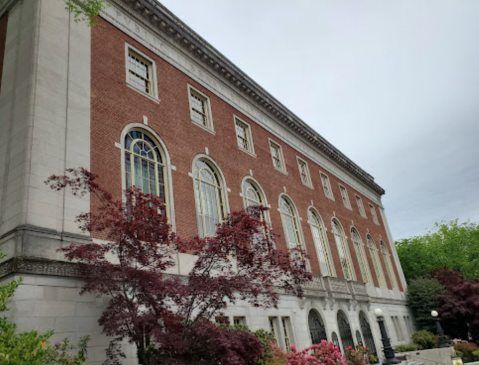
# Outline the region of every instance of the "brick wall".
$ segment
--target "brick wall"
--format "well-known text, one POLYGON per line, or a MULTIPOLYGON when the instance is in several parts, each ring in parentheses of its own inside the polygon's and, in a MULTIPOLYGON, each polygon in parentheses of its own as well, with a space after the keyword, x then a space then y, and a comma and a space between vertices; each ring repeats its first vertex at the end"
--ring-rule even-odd
POLYGON ((5 12, 0 18, 0 93, 1 91, 2 76, 3 70, 3 66, 5 50, 6 39, 8 20, 8 12, 5 12))
MULTIPOLYGON (((284 235, 280 214, 278 210, 278 197, 285 189, 294 202, 302 220, 301 224, 307 250, 312 256, 311 265, 314 273, 320 272, 307 215, 307 210, 312 201, 320 213, 325 225, 338 277, 343 277, 338 254, 331 228, 333 214, 339 219, 346 233, 356 275, 361 282, 361 276, 350 232, 353 221, 365 244, 368 231, 373 236, 378 248, 381 238, 389 245, 378 207, 374 203, 380 223, 379 227, 373 222, 368 205, 370 201, 333 175, 329 174, 335 202, 324 196, 318 170, 326 171, 287 145, 281 142, 263 128, 164 60, 101 18, 100 27, 92 28, 91 115, 91 170, 100 175, 100 182, 108 186, 116 197, 121 197, 121 150, 115 146, 115 142, 121 143, 121 131, 130 123, 143 121, 143 116, 148 116, 148 125, 155 130, 165 143, 176 171, 172 171, 173 188, 177 233, 182 237, 191 237, 197 235, 197 222, 192 178, 187 174, 191 171, 193 158, 208 148, 210 156, 220 167, 231 190, 228 196, 231 211, 243 209, 243 200, 240 196, 242 179, 252 171, 254 177, 261 185, 271 206, 270 216, 273 228, 278 234, 284 235), (159 104, 127 86, 125 78, 125 41, 155 60, 157 72, 159 104), (190 117, 187 87, 188 82, 210 98, 215 131, 214 135, 193 124, 190 117), (250 124, 254 142, 256 158, 244 152, 237 147, 233 113, 250 124), (287 175, 278 171, 272 166, 268 137, 282 145, 287 175), (298 169, 297 156, 308 162, 314 190, 302 184, 298 169), (339 189, 340 181, 348 190, 352 211, 343 205, 339 189), (362 197, 367 219, 360 216, 355 199, 355 192, 362 197)), ((371 258, 366 247, 366 254, 373 277, 375 277, 371 258)), ((286 248, 284 239, 279 237, 279 247, 286 248)), ((382 262, 389 288, 391 288, 384 263, 382 262)))

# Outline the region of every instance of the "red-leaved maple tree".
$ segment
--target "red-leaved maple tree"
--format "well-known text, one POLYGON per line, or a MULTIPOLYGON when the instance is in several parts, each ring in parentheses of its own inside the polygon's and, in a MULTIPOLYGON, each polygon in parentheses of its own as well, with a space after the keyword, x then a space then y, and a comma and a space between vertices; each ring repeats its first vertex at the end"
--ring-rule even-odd
POLYGON ((82 196, 89 192, 92 197, 92 211, 77 216, 79 227, 96 238, 102 238, 101 243, 73 244, 61 249, 69 260, 77 262, 81 273, 85 280, 81 293, 93 293, 111 299, 99 320, 105 334, 115 337, 108 352, 110 364, 115 364, 115 341, 127 339, 136 345, 140 364, 219 364, 230 365, 253 364, 255 357, 261 356, 261 346, 254 336, 246 332, 216 327, 210 320, 223 313, 227 306, 243 300, 256 307, 277 307, 279 300, 278 290, 301 297, 303 293, 302 286, 312 278, 307 269, 307 254, 301 249, 280 250, 276 248, 275 236, 263 219, 265 207, 254 207, 232 213, 220 224, 214 237, 182 240, 173 233, 164 212, 165 207, 160 197, 143 193, 134 186, 124 192, 123 199, 115 200, 110 193, 96 182, 97 176, 84 169, 69 169, 66 176, 52 176, 45 182, 57 191, 69 187, 74 195, 82 196), (173 267, 178 253, 193 254, 196 260, 188 276, 166 275, 165 270, 173 267))
POLYGON ((441 316, 444 328, 447 335, 467 340, 472 339, 474 342, 479 343, 479 283, 477 279, 473 280, 468 280, 462 273, 450 270, 446 268, 437 268, 431 271, 430 276, 434 277, 444 286, 446 293, 439 296, 442 304, 438 311, 441 316))

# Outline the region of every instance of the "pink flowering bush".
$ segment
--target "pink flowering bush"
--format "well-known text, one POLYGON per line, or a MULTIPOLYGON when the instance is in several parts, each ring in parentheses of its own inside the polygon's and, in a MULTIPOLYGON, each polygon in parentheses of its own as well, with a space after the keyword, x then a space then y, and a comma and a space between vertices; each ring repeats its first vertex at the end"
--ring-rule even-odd
POLYGON ((322 340, 320 344, 313 345, 309 347, 305 348, 301 351, 297 350, 296 346, 292 345, 291 348, 292 351, 287 353, 287 365, 347 365, 347 361, 342 358, 339 348, 332 342, 322 340))
POLYGON ((352 348, 351 346, 347 347, 345 352, 346 352, 345 356, 349 364, 350 365, 360 365, 373 364, 377 363, 377 359, 373 355, 369 354, 369 351, 367 347, 363 347, 357 345, 356 348, 352 348))

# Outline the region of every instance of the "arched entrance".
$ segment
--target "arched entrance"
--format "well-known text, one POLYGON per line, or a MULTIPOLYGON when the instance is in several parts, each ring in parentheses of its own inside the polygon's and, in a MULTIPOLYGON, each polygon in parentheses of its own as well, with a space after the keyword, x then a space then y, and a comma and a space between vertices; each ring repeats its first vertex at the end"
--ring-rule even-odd
POLYGON ((360 320, 361 331, 362 331, 364 338, 365 345, 368 349, 370 353, 377 357, 377 352, 375 344, 370 325, 364 313, 365 312, 360 312, 359 320, 360 320))
POLYGON ((321 317, 318 312, 313 309, 309 311, 308 321, 310 333, 312 344, 319 344, 323 340, 327 340, 327 337, 325 327, 321 317))
POLYGON ((343 311, 339 311, 337 317, 338 324, 343 350, 347 349, 350 345, 354 350, 355 346, 350 326, 346 316, 343 311))

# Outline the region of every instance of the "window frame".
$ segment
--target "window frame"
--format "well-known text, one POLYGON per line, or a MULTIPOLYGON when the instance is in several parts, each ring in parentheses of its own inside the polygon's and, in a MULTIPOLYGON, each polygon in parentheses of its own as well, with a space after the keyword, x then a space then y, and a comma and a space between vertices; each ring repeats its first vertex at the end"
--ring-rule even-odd
POLYGON ((304 185, 314 190, 314 186, 313 186, 311 177, 308 164, 305 160, 298 156, 297 155, 297 160, 300 177, 303 184, 304 185), (305 168, 306 180, 308 181, 304 181, 302 172, 301 167, 302 166, 306 167, 305 168))
POLYGON ((256 156, 254 146, 252 133, 250 124, 241 118, 234 114, 233 118, 235 130, 236 140, 238 148, 242 151, 256 158, 256 156), (239 145, 238 141, 237 124, 242 124, 245 128, 245 133, 247 137, 246 140, 249 145, 249 149, 244 148, 239 145))
POLYGON ((373 285, 373 282, 366 254, 364 247, 364 243, 360 234, 356 227, 352 226, 350 230, 351 238, 357 255, 360 272, 364 283, 373 285), (356 232, 358 238, 359 236, 359 241, 356 241, 354 232, 356 232), (368 278, 364 278, 363 270, 365 273, 368 278), (362 266, 364 269, 362 270, 362 266))
POLYGON ((320 178, 323 189, 324 195, 328 198, 334 201, 335 201, 333 192, 331 186, 330 180, 328 175, 325 173, 321 171, 318 173, 320 174, 320 178), (325 186, 325 182, 323 178, 324 177, 325 177, 327 186, 325 186), (327 192, 329 188, 329 195, 327 192))
POLYGON ((211 107, 211 102, 209 96, 199 90, 199 89, 188 83, 187 85, 188 95, 188 99, 190 114, 190 119, 193 124, 215 135, 216 133, 214 129, 213 118, 211 107), (193 116, 194 110, 193 105, 191 99, 192 94, 197 94, 198 97, 204 101, 205 104, 207 124, 206 126, 195 121, 193 116))
POLYGON ((215 162, 208 156, 202 154, 195 157, 193 161, 191 175, 194 187, 194 195, 198 228, 198 236, 202 238, 211 237, 215 234, 205 234, 205 226, 204 217, 205 213, 201 209, 202 202, 200 193, 198 189, 198 172, 196 169, 196 164, 198 161, 202 161, 209 166, 217 177, 219 185, 219 191, 215 194, 222 200, 216 202, 219 214, 219 223, 222 223, 229 213, 228 190, 224 176, 221 170, 215 162), (200 235, 200 224, 202 224, 203 230, 203 235, 200 235), (197 204, 197 197, 200 204, 197 204), (201 221, 200 218, 200 212, 201 214, 201 221))
MULTIPOLYGON (((241 183, 241 196, 243 200, 243 205, 245 209, 250 205, 247 205, 246 183, 248 183, 254 187, 257 191, 259 193, 260 197, 263 201, 263 206, 270 209, 270 205, 268 204, 266 196, 262 187, 257 180, 250 176, 245 176, 241 183)), ((271 226, 270 210, 268 210, 263 212, 265 221, 271 226)))
POLYGON ((130 44, 126 42, 125 45, 125 51, 126 85, 132 89, 145 96, 154 102, 159 103, 160 101, 158 98, 158 86, 157 75, 156 62, 138 49, 130 44), (151 78, 150 82, 151 84, 151 92, 149 93, 140 89, 135 86, 129 81, 130 77, 130 69, 129 65, 130 59, 130 51, 135 54, 139 58, 149 63, 150 72, 151 78))
POLYGON ((269 150, 271 155, 273 167, 278 171, 287 175, 286 165, 285 163, 283 151, 281 145, 270 138, 268 138, 269 144, 269 150), (271 149, 274 145, 277 149, 279 153, 279 157, 281 164, 281 168, 279 168, 275 165, 274 160, 275 162, 272 152, 271 154, 271 149))
POLYGON ((370 254, 373 264, 374 271, 378 281, 379 288, 387 288, 387 284, 379 254, 379 251, 375 242, 372 236, 368 233, 366 236, 366 239, 370 254))
POLYGON ((341 262, 341 258, 340 247, 345 250, 344 255, 347 262, 349 271, 351 275, 351 278, 347 278, 342 262, 341 267, 343 274, 345 280, 356 280, 356 275, 351 256, 351 254, 347 240, 347 236, 346 235, 343 227, 339 220, 335 216, 331 220, 331 225, 332 231, 340 260, 341 262), (340 229, 340 233, 339 231, 337 235, 334 228, 335 226, 335 221, 337 222, 340 229), (338 235, 341 240, 341 246, 339 245, 336 238, 338 235))
POLYGON ((397 279, 394 271, 394 267, 391 259, 391 255, 387 246, 385 242, 381 239, 380 242, 380 248, 386 268, 392 289, 394 290, 399 288, 397 279))
POLYGON ((331 252, 330 247, 329 241, 327 235, 327 229, 322 218, 316 208, 311 205, 308 209, 308 222, 310 226, 311 233, 317 256, 318 256, 318 263, 320 267, 322 277, 323 276, 329 276, 336 277, 336 272, 331 252), (326 265, 330 271, 329 275, 326 275, 323 271, 321 266, 320 257, 318 250, 318 243, 316 241, 315 236, 313 230, 313 226, 316 226, 316 223, 311 221, 310 216, 310 212, 315 215, 319 222, 319 227, 318 225, 320 240, 322 236, 323 241, 319 243, 323 245, 323 249, 325 252, 326 265))
POLYGON ((360 197, 357 193, 356 195, 355 193, 356 201, 360 215, 365 218, 367 218, 366 212, 364 206, 361 196, 360 197))
POLYGON ((342 198, 343 202, 344 205, 347 209, 352 210, 352 207, 350 201, 348 192, 346 187, 340 183, 338 183, 340 190, 340 194, 342 198), (344 191, 344 196, 343 194, 344 191))
POLYGON ((369 202, 369 205, 371 214, 373 221, 376 225, 380 225, 379 220, 375 207, 372 203, 369 202))

